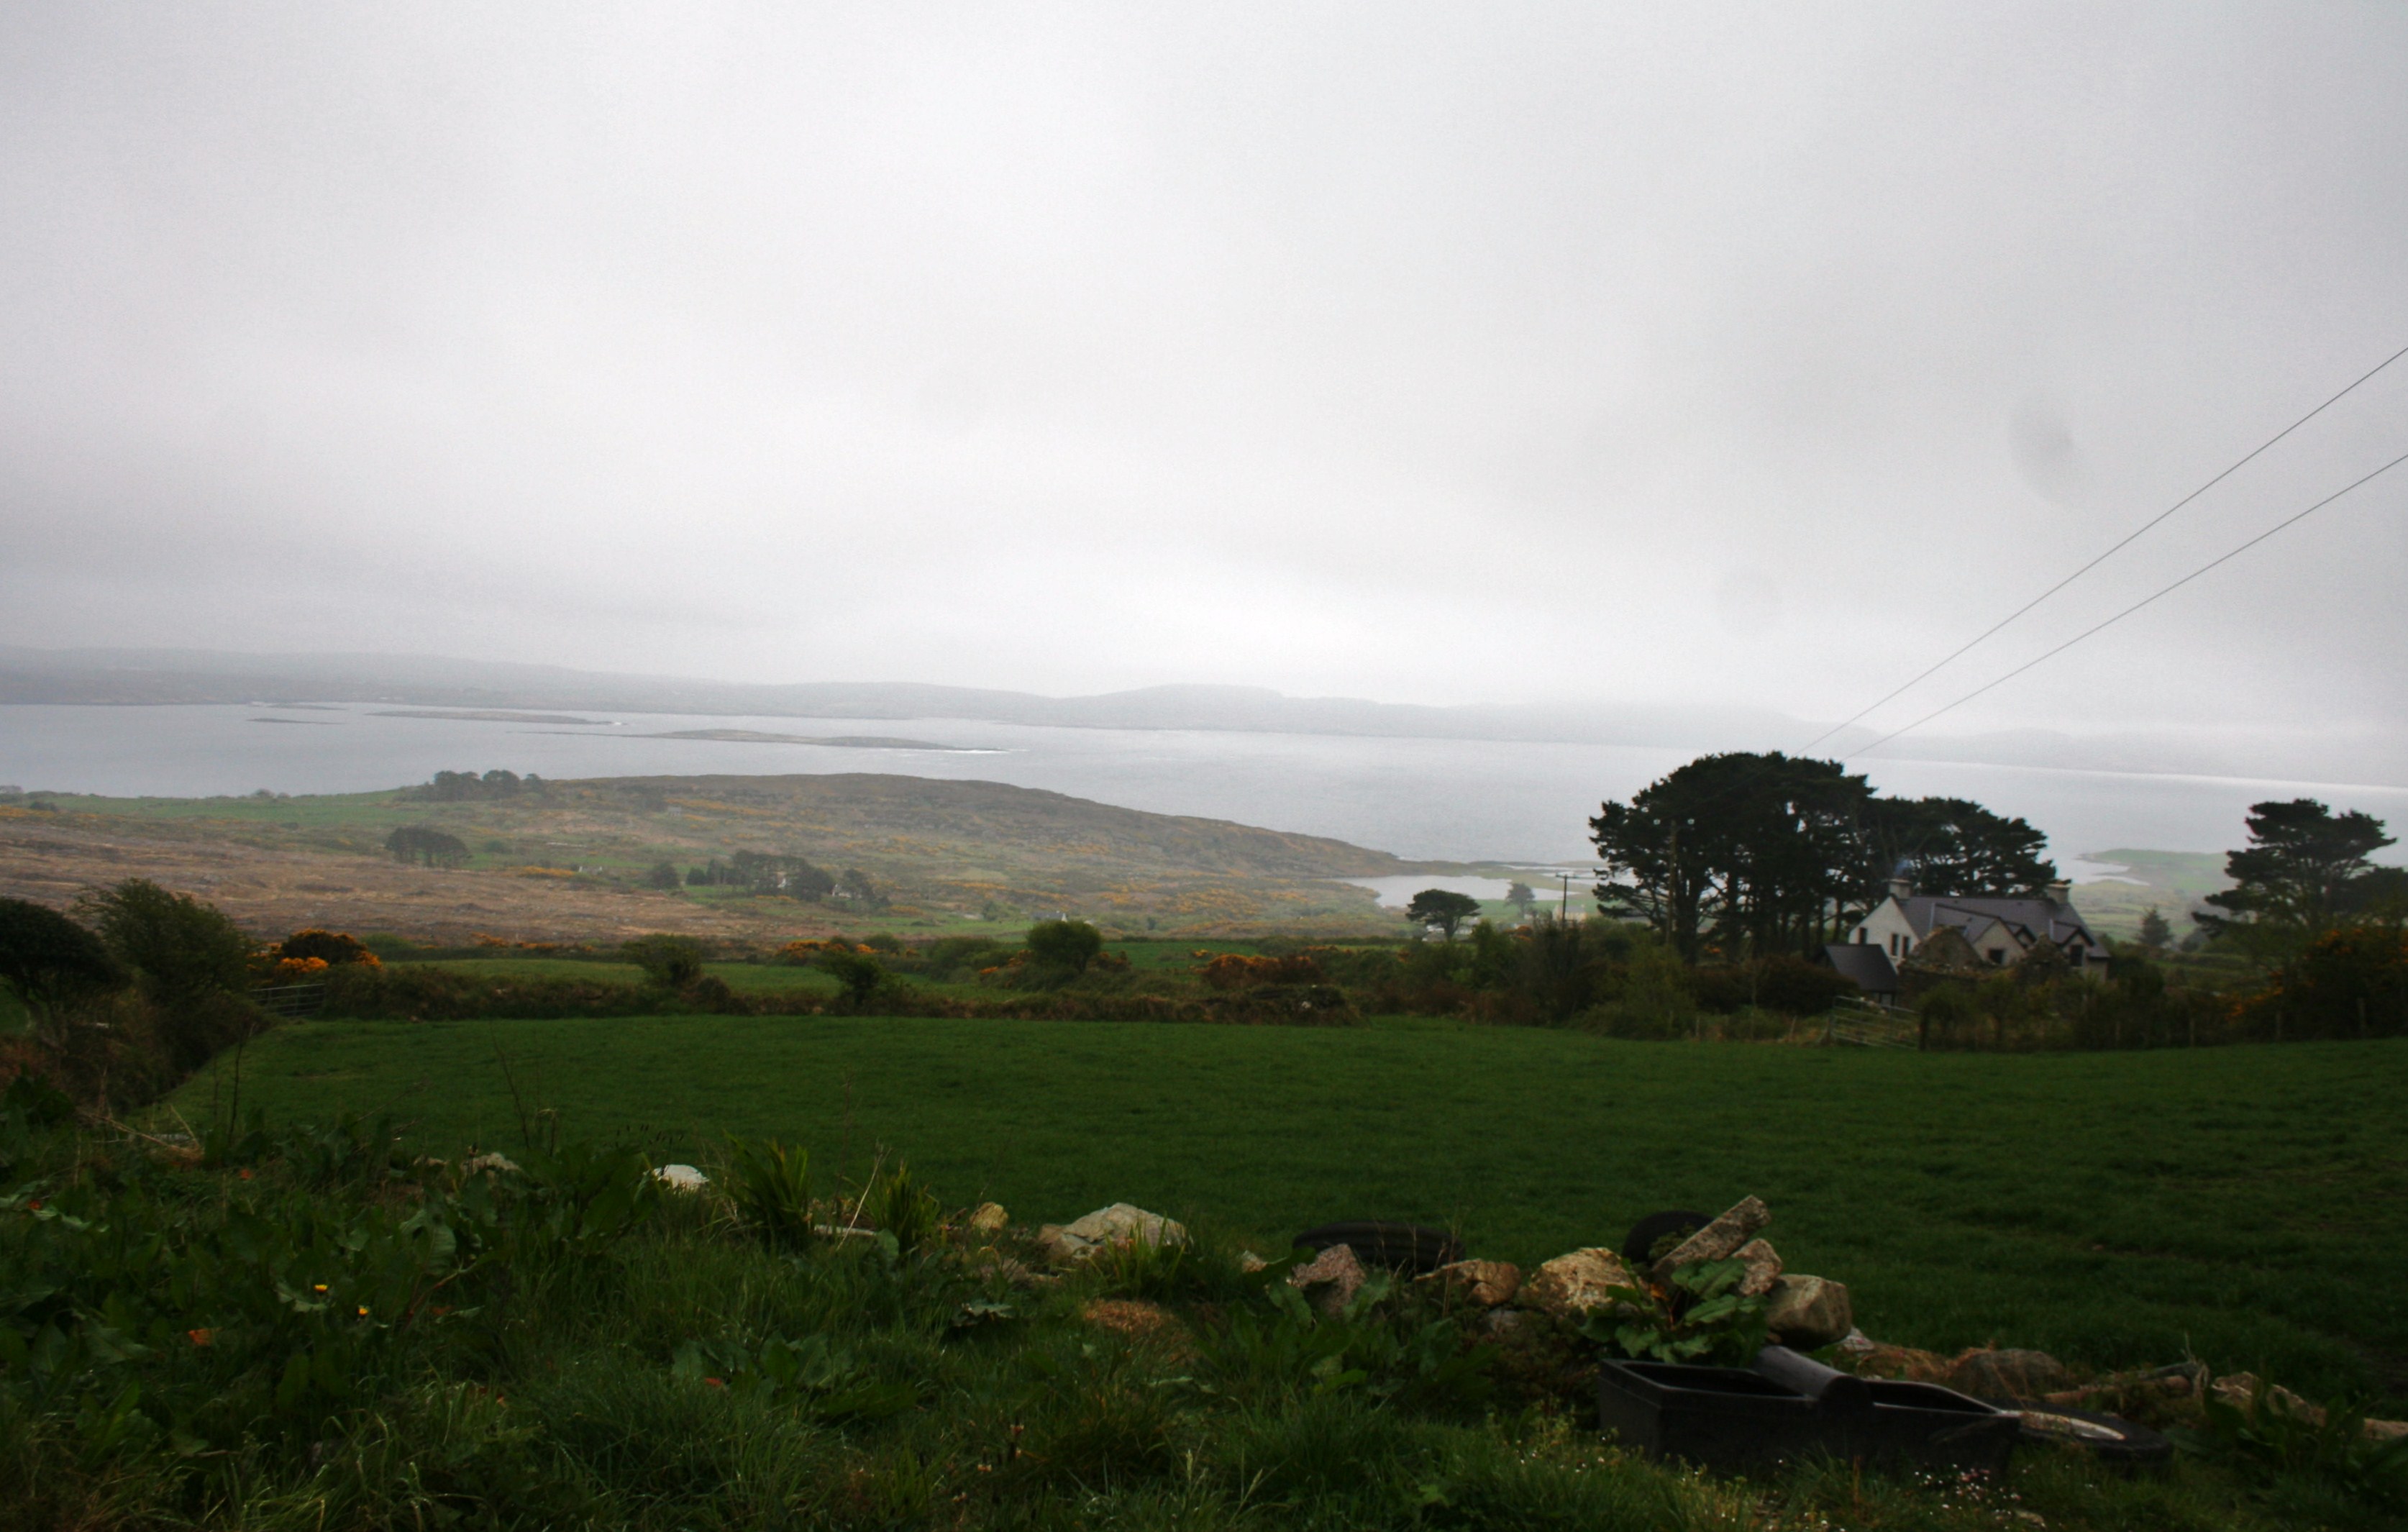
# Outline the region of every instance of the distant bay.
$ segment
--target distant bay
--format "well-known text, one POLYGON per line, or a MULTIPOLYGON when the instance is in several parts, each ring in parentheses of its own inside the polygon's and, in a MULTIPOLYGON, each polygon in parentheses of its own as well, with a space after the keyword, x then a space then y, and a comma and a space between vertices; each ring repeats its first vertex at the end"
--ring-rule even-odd
MULTIPOLYGON (((813 740, 764 738, 795 729, 795 718, 583 711, 593 727, 471 717, 394 716, 366 704, 297 708, 221 705, 106 706, 0 704, 0 781, 29 789, 136 795, 346 793, 426 781, 437 770, 506 769, 552 777, 862 771, 1012 783, 1146 810, 1194 815, 1336 838, 1412 858, 1548 864, 1586 860, 1585 819, 1604 797, 1624 797, 1696 753, 1674 748, 1235 731, 1085 728, 927 718, 910 721, 910 739, 895 737, 896 719, 811 718, 813 740), (325 727, 255 728, 290 710, 325 727)), ((2408 829, 2408 789, 2241 778, 2067 770, 1968 763, 1876 760, 1856 763, 1885 793, 1967 796, 2042 826, 2060 857, 2120 845, 2209 852, 2241 844, 2245 806, 2261 798, 2308 796, 2369 811, 2408 829)))

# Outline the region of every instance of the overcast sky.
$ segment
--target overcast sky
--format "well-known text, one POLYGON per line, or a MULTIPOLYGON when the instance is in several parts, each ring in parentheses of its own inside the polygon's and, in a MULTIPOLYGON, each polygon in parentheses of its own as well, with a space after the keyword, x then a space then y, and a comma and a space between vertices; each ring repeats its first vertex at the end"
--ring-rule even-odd
MULTIPOLYGON (((914 680, 1066 692, 1200 680, 1406 700, 1681 699, 1851 713, 2408 342, 2408 8, 2397 5, 1333 6, 6 6, 0 99, 0 642, 403 651, 756 680, 914 680)), ((2408 466, 1951 720, 1948 727, 2171 725, 2242 732, 2388 726, 2408 701, 2408 466)), ((2407 360, 2009 634, 1872 722, 1904 723, 2408 449, 2407 360)))

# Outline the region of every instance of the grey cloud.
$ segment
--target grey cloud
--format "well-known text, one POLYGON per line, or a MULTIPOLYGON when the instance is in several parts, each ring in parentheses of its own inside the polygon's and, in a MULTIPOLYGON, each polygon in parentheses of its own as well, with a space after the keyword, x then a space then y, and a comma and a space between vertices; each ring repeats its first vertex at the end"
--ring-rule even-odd
MULTIPOLYGON (((2133 525, 2408 337, 2408 120, 2397 110, 2408 18, 2371 7, 1213 7, 1183 13, 1010 7, 181 7, 138 13, 20 5, 0 65, 0 640, 409 650, 767 680, 900 678, 1058 691, 1214 680, 1416 700, 1701 699, 1831 717, 1852 710, 2133 525)), ((2402 485, 2382 485, 1964 714, 1964 727, 2340 729, 2399 714, 2402 485)), ((2407 364, 1964 669, 1970 686, 2408 446, 2407 364)))

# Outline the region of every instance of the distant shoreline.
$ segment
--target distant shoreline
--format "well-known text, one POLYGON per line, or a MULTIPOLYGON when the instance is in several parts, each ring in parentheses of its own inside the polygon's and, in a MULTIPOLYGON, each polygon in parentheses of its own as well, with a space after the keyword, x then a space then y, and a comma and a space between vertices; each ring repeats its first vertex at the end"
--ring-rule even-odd
POLYGON ((642 738, 798 745, 853 749, 869 749, 966 753, 1000 753, 996 751, 899 737, 850 736, 842 737, 809 737, 735 728, 713 728, 630 735, 630 738, 642 738))

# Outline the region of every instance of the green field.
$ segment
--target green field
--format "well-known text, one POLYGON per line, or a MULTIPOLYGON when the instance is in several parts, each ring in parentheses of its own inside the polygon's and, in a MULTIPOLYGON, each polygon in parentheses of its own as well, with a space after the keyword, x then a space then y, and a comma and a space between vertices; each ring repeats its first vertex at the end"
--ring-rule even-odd
MULTIPOLYGON (((907 1157, 954 1205, 993 1196, 1024 1221, 1064 1220, 1112 1200, 1129 1200, 1268 1243, 1325 1219, 1398 1216, 1456 1225, 1476 1253, 1526 1262, 1619 1237, 1636 1216, 1670 1206, 1714 1210, 1753 1192, 1774 1207, 1773 1238, 1792 1267, 1847 1281, 1863 1327, 1880 1339, 1945 1350, 1986 1341, 2039 1347, 2095 1367, 2175 1361, 2190 1351, 2225 1370, 2249 1367, 2318 1396, 2368 1389, 2397 1411, 2408 1396, 2408 1315, 2396 1297, 2407 1264, 2408 1042, 2015 1056, 1624 1043, 1567 1033, 1420 1022, 1329 1030, 1039 1022, 683 1017, 660 1019, 437 1024, 325 1022, 286 1026, 251 1046, 242 1063, 241 1097, 284 1121, 391 1108, 427 1151, 516 1143, 520 1106, 555 1109, 571 1135, 640 1137, 660 1158, 710 1161, 724 1134, 778 1136, 858 1174, 877 1145, 907 1157)), ((194 1120, 232 1094, 234 1059, 223 1057, 176 1099, 194 1120)))

